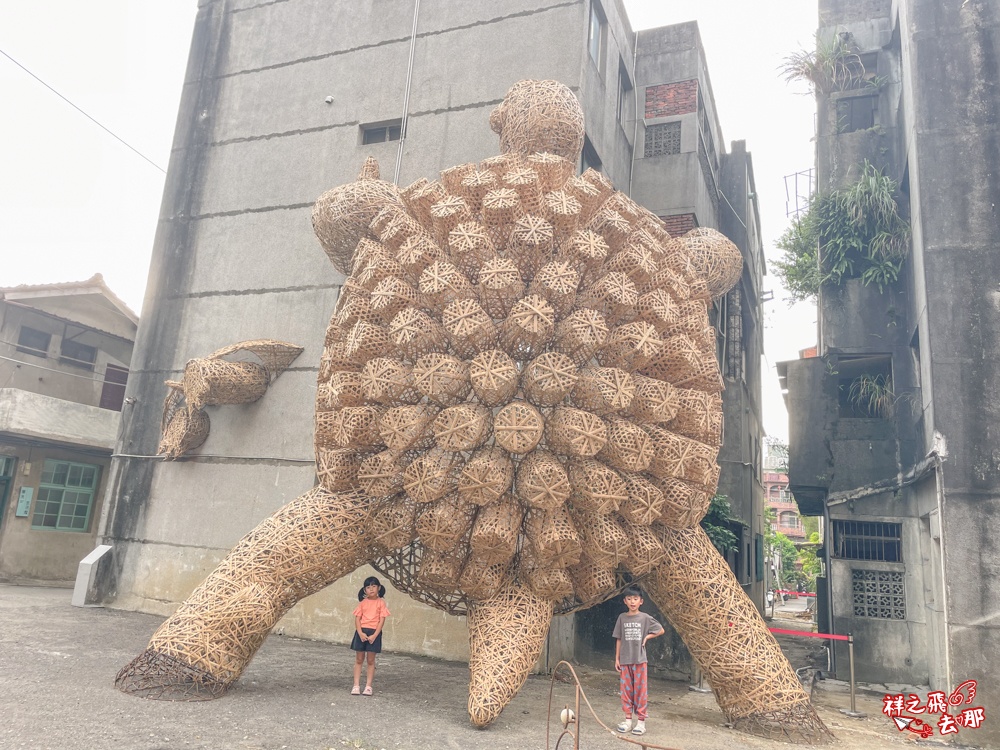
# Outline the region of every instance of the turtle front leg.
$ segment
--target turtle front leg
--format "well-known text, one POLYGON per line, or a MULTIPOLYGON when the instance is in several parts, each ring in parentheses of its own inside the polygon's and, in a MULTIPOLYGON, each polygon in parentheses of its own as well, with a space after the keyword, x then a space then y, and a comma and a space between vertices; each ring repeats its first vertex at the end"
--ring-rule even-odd
POLYGON ((719 705, 734 728, 757 735, 812 744, 829 742, 833 737, 816 713, 806 693, 767 626, 701 527, 675 529, 657 525, 654 530, 666 550, 666 556, 644 582, 649 594, 682 638, 712 687, 719 705))
POLYGON ((268 517, 239 542, 219 566, 155 632, 146 650, 118 673, 115 684, 121 691, 153 699, 172 700, 205 700, 218 697, 238 678, 276 623, 295 603, 354 570, 369 558, 365 527, 369 500, 361 493, 332 493, 317 486, 268 517))
POLYGON ((531 669, 540 655, 554 612, 553 603, 536 597, 526 589, 515 584, 510 584, 494 597, 485 601, 472 603, 469 608, 468 621, 470 636, 470 680, 468 709, 471 721, 477 728, 485 728, 495 720, 524 684, 531 669))

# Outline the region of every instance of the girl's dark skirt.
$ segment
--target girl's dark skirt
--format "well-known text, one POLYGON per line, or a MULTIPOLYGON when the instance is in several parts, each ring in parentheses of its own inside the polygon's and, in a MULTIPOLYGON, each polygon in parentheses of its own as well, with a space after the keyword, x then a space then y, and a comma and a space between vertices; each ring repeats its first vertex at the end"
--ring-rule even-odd
MULTIPOLYGON (((353 639, 350 648, 356 651, 375 653, 380 653, 382 649, 382 633, 380 633, 373 642, 361 640, 356 630, 353 639)), ((371 635, 375 633, 375 629, 369 628, 362 628, 362 632, 366 635, 371 635)))

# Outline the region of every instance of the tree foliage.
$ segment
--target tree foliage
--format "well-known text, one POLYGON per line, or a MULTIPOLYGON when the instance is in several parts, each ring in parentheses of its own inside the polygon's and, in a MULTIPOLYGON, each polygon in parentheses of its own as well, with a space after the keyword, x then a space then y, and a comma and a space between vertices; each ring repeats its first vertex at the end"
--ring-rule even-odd
POLYGON ((702 527, 712 542, 723 554, 738 545, 738 539, 728 526, 732 519, 730 503, 726 495, 717 495, 712 498, 707 514, 701 521, 702 527))
POLYGON ((844 279, 859 278, 866 286, 874 284, 882 291, 897 279, 910 245, 910 225, 900 214, 897 200, 898 184, 866 160, 858 179, 844 188, 816 196, 805 213, 795 218, 776 244, 784 255, 772 265, 795 301, 814 298, 823 284, 839 285, 844 279))

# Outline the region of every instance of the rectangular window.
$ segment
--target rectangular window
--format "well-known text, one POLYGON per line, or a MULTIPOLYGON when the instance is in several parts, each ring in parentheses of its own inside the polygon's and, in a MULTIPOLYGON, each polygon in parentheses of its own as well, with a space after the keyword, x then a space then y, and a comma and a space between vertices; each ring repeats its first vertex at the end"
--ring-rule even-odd
POLYGON ((51 338, 50 334, 26 326, 22 326, 19 333, 18 342, 16 347, 17 351, 34 355, 43 358, 47 357, 47 353, 51 338))
POLYGON ((893 562, 902 562, 901 549, 901 524, 897 523, 833 520, 833 556, 842 559, 893 562))
POLYGON ((905 620, 905 590, 902 572, 895 572, 852 569, 853 616, 877 619, 905 620))
POLYGON ((681 121, 676 122, 647 125, 645 129, 644 158, 666 155, 673 155, 681 153, 681 121))
POLYGON ((619 60, 619 71, 618 92, 616 110, 616 118, 623 129, 628 130, 628 127, 634 119, 634 106, 631 105, 632 99, 633 86, 623 61, 619 60))
POLYGON ((60 363, 66 364, 88 370, 93 371, 97 353, 97 349, 95 347, 80 343, 71 339, 63 338, 60 347, 60 363))
POLYGON ((592 0, 591 6, 588 39, 588 48, 591 58, 602 75, 605 69, 603 64, 606 41, 606 17, 601 6, 596 0, 592 0))
POLYGON ((367 145, 400 140, 401 134, 401 119, 386 123, 369 125, 361 125, 362 145, 367 145))
POLYGON ((837 134, 846 133, 873 128, 877 123, 878 95, 867 96, 839 98, 836 103, 837 122, 836 129, 837 134))
POLYGON ((47 459, 44 464, 32 521, 32 528, 84 532, 88 530, 95 492, 100 471, 100 466, 47 459))

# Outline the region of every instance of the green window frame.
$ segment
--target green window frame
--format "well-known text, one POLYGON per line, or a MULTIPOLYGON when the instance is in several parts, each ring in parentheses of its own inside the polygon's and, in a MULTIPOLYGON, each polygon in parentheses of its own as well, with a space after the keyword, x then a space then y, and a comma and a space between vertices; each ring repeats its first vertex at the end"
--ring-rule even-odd
POLYGON ((100 474, 100 466, 48 459, 44 463, 32 520, 32 529, 88 532, 93 506, 93 501, 100 474))

